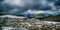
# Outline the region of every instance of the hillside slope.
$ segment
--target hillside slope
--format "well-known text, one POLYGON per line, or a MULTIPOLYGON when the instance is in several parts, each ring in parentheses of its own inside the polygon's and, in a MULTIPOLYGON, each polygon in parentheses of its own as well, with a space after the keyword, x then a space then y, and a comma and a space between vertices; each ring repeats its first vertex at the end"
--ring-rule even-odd
POLYGON ((55 21, 60 22, 60 16, 53 16, 55 17, 50 17, 42 19, 42 20, 49 21, 55 21))

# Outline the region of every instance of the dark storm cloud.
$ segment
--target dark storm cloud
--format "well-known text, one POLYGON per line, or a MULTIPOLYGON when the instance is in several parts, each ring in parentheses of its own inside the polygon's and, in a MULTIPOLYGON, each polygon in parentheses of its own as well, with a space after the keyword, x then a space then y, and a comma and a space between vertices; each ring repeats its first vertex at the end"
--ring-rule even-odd
MULTIPOLYGON (((46 11, 44 10, 50 10, 48 11, 52 10, 56 10, 56 5, 53 4, 55 4, 59 1, 55 0, 2 0, 4 1, 0 0, 0 14, 13 14, 17 15, 23 12, 25 12, 29 10, 30 9, 42 10, 46 11)), ((57 4, 57 6, 58 6, 58 5, 57 4)))
POLYGON ((55 2, 56 7, 57 6, 60 6, 60 0, 59 0, 55 2))

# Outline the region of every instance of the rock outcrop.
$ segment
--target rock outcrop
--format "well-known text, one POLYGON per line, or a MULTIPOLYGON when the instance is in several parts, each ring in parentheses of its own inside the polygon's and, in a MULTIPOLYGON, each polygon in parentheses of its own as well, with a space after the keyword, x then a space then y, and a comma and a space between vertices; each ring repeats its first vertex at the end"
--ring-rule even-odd
MULTIPOLYGON (((18 29, 20 30, 25 28, 25 30, 41 30, 45 28, 47 30, 51 28, 54 29, 57 27, 57 28, 60 28, 59 24, 58 26, 56 26, 56 24, 57 22, 55 23, 55 22, 53 23, 53 22, 49 22, 49 21, 41 21, 42 20, 34 19, 34 18, 30 19, 26 17, 23 17, 21 16, 19 17, 19 16, 13 16, 13 15, 2 15, 2 16, 0 16, 0 23, 2 25, 2 27, 12 27, 13 29, 18 30, 18 29), (56 27, 54 28, 54 27, 56 27), (20 28, 22 28, 20 29, 20 28), (49 27, 49 28, 48 27, 49 27)), ((7 28, 7 29, 11 29, 11 28, 7 28)))

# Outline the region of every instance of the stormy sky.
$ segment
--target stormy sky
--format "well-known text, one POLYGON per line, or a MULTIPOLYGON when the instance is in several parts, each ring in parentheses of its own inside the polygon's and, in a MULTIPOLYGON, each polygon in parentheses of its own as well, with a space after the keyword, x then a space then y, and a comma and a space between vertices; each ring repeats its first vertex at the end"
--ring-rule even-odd
POLYGON ((24 14, 33 14, 38 13, 36 14, 40 13, 38 14, 43 13, 45 13, 53 15, 60 15, 60 0, 0 0, 0 14, 7 14, 16 15, 20 15, 21 13, 24 14))

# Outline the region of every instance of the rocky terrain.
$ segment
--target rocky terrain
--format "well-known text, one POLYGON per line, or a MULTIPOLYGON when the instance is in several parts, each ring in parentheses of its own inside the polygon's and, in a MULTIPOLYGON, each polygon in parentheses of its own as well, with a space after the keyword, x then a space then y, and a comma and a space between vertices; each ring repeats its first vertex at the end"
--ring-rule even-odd
POLYGON ((56 22, 44 21, 39 20, 34 18, 30 19, 26 17, 19 16, 7 15, 4 15, 0 16, 0 29, 5 30, 60 30, 60 22, 56 22))

